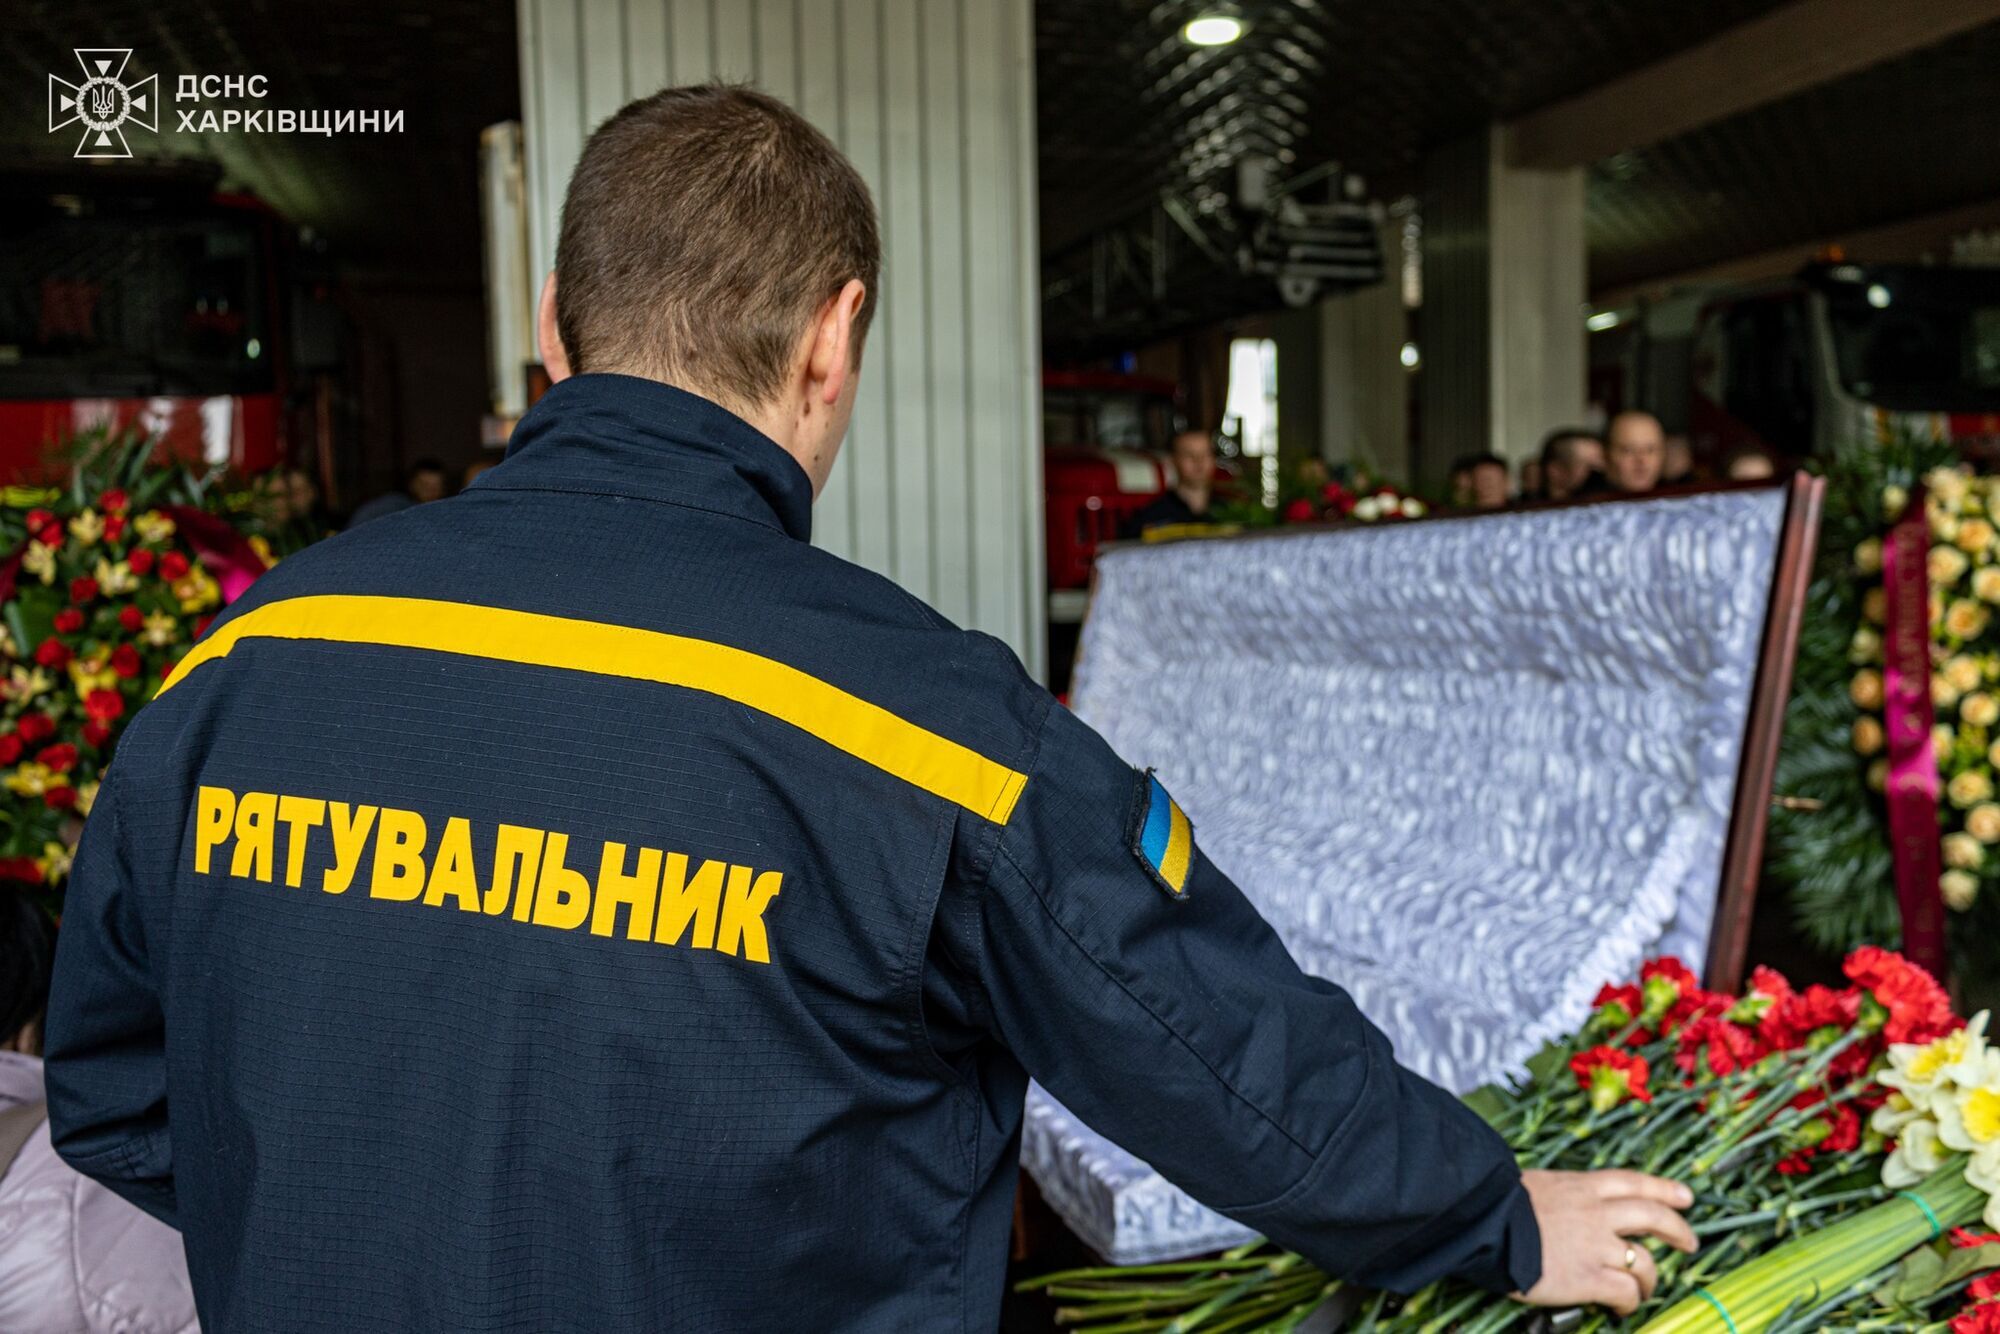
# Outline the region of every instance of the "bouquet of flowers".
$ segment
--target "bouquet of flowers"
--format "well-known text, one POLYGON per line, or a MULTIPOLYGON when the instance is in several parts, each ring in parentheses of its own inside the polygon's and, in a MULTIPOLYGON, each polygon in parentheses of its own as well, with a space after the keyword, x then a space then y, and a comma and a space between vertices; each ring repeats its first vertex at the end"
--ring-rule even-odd
MULTIPOLYGON (((1894 953, 1865 946, 1846 960, 1847 988, 1795 987, 1775 971, 1759 968, 1740 997, 1709 992, 1675 959, 1651 961, 1635 983, 1605 986, 1583 1030, 1537 1057, 1520 1083, 1470 1094, 1467 1101, 1511 1143, 1523 1168, 1585 1170, 1625 1166, 1685 1181, 1697 1191, 1690 1221, 1704 1245, 1699 1255, 1661 1254, 1659 1291, 1629 1322, 1600 1311, 1576 1313, 1564 1330, 1644 1329, 1649 1334, 1753 1334, 1757 1331, 1951 1329, 1957 1334, 2000 1334, 2000 1237, 1964 1230, 1982 1215, 2000 1227, 2000 1051, 1984 1043, 1984 1016, 1965 1026, 1934 979, 1894 953)), ((1296 1256, 1260 1243, 1205 1261, 1055 1273, 1023 1285, 1065 1301, 1058 1318, 1092 1334, 1292 1331, 1344 1286, 1296 1256)), ((1408 1297, 1355 1293, 1354 1330, 1491 1333, 1545 1327, 1546 1314, 1460 1284, 1444 1283, 1408 1297)))
MULTIPOLYGON (((1925 505, 1931 540, 1926 564, 1930 594, 1932 743, 1946 800, 1940 804, 1943 871, 1938 884, 1946 905, 1959 913, 1970 909, 1987 881, 2000 877, 2000 857, 1989 854, 2000 838, 2000 799, 1996 799, 1995 773, 2000 761, 2000 631, 1992 613, 2000 598, 2000 477, 1975 478, 1960 468, 1939 468, 1927 473, 1925 505)), ((1849 691, 1857 712, 1852 731, 1854 749, 1868 761, 1867 783, 1874 792, 1883 792, 1887 779, 1883 668, 1886 595, 1878 583, 1863 595, 1863 622, 1853 633, 1848 656, 1856 668, 1849 691)), ((1879 580, 1882 569, 1882 541, 1870 538, 1855 547, 1857 573, 1879 580)), ((1896 513, 1909 497, 1892 486, 1884 497, 1884 511, 1896 513)))
POLYGON ((241 531, 218 491, 181 466, 154 464, 150 439, 97 433, 73 445, 83 459, 69 488, 7 488, 0 502, 0 875, 44 885, 53 910, 76 840, 122 729, 222 606, 270 563, 269 550, 241 531))

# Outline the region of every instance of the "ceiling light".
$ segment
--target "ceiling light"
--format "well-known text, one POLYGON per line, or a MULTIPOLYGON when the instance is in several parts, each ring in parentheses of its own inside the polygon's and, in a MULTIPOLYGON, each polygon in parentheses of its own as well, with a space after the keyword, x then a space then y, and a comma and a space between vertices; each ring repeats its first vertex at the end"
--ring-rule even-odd
POLYGON ((1869 285, 1866 292, 1866 299, 1869 305, 1878 309, 1887 308, 1891 303, 1891 295, 1888 289, 1880 283, 1869 285))
POLYGON ((1420 352, 1415 342, 1405 342, 1401 348, 1399 359, 1404 368, 1414 370, 1420 365, 1420 352))
POLYGON ((1243 34, 1243 24, 1239 19, 1230 15, 1217 13, 1204 13, 1189 21, 1182 30, 1183 39, 1194 45, 1208 47, 1227 45, 1235 41, 1243 34))
POLYGON ((1594 313, 1586 319, 1587 328, 1593 332, 1610 330, 1617 327, 1622 321, 1622 316, 1617 310, 1594 313))

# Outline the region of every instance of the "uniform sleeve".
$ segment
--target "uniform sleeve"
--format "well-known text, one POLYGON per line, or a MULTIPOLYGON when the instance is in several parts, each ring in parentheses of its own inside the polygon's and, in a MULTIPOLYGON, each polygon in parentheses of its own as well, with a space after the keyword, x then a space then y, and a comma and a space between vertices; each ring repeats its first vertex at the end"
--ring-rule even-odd
POLYGON ((167 1224, 177 1226, 168 1119, 163 1013, 151 975, 134 893, 133 869, 124 847, 114 783, 107 778, 86 824, 70 878, 58 941, 45 1040, 45 1065, 51 1132, 57 1150, 68 1163, 167 1224))
POLYGON ((1406 1293, 1444 1276, 1459 1276, 1496 1291, 1526 1291, 1540 1278, 1540 1237, 1518 1169, 1504 1142, 1457 1098, 1397 1065, 1389 1043, 1337 985, 1302 974, 1263 918, 1194 845, 1178 897, 1157 879, 1140 853, 1151 785, 1090 729, 1058 706, 1049 715, 1028 783, 995 847, 970 920, 978 936, 951 952, 976 967, 990 1026, 1033 1076, 1074 1112, 1197 1198, 1337 1274, 1406 1293))

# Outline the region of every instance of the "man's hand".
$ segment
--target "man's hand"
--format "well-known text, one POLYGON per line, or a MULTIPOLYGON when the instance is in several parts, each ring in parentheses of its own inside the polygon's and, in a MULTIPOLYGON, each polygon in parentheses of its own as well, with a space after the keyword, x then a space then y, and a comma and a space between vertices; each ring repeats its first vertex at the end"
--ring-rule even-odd
POLYGON ((1529 1171, 1522 1174, 1541 1233, 1542 1279, 1520 1299, 1538 1306, 1601 1304, 1627 1316, 1654 1291, 1659 1276, 1652 1257, 1641 1239, 1651 1236, 1691 1255, 1699 1246, 1681 1211, 1692 1205, 1692 1192, 1684 1185, 1631 1171, 1572 1172, 1529 1171))

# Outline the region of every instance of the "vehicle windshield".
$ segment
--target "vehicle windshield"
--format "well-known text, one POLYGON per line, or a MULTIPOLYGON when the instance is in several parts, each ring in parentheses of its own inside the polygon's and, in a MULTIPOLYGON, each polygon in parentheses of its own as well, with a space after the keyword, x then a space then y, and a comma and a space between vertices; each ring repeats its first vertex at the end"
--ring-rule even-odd
POLYGON ((273 354, 268 319, 268 276, 258 220, 231 212, 174 216, 119 214, 72 216, 54 209, 0 212, 0 398, 52 398, 243 394, 271 390, 273 354))
POLYGON ((1892 411, 1977 412, 2000 410, 2000 272, 1930 269, 1848 269, 1843 280, 1825 283, 1835 355, 1842 384, 1854 396, 1892 411))
POLYGON ((1046 388, 1043 395, 1044 445, 1165 450, 1170 444, 1175 425, 1173 401, 1160 395, 1129 390, 1046 388))

